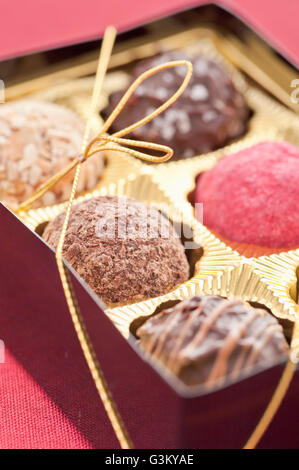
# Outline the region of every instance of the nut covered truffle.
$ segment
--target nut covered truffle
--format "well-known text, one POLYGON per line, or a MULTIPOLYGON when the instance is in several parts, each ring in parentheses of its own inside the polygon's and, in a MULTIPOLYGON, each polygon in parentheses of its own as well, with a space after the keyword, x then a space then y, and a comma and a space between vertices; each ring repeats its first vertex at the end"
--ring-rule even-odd
MULTIPOLYGON (((106 196, 89 199, 77 204, 72 208, 70 220, 66 235, 63 253, 64 257, 74 268, 83 279, 101 298, 105 303, 127 303, 161 295, 167 292, 177 285, 186 281, 189 275, 189 267, 182 243, 171 224, 159 211, 133 199, 113 196, 106 196)), ((43 235, 44 240, 54 248, 57 246, 65 214, 62 213, 48 224, 43 235)))
POLYGON ((264 310, 253 308, 240 300, 229 300, 216 296, 205 295, 192 297, 177 304, 173 307, 163 311, 147 320, 137 331, 141 346, 146 352, 160 361, 184 382, 189 385, 204 384, 210 385, 219 378, 225 381, 228 374, 234 379, 238 378, 242 371, 249 371, 253 366, 273 363, 288 352, 288 346, 281 327, 276 319, 264 310))
POLYGON ((200 175, 197 183, 195 201, 203 204, 204 222, 207 227, 229 240, 261 246, 281 249, 299 246, 299 219, 296 215, 299 207, 299 150, 289 143, 280 141, 260 143, 223 158, 210 170, 200 175))
MULTIPOLYGON (((187 88, 179 99, 164 113, 150 122, 131 133, 132 138, 168 145, 175 151, 172 160, 188 158, 211 151, 225 145, 231 140, 240 136, 246 132, 249 118, 249 109, 242 95, 235 87, 231 79, 222 66, 215 61, 204 56, 191 58, 178 52, 172 52, 139 62, 132 73, 132 80, 136 79, 139 75, 150 68, 172 60, 189 59, 193 64, 193 75, 187 88)), ((142 118, 158 107, 174 94, 181 84, 187 69, 183 66, 165 70, 151 77, 139 86, 112 127, 112 131, 117 131, 142 118)), ((122 92, 117 92, 111 96, 107 114, 111 112, 122 96, 122 92)))
MULTIPOLYGON (((68 109, 58 105, 46 102, 23 100, 0 105, 0 200, 13 208, 31 196, 38 187, 58 171, 67 165, 80 154, 84 131, 84 123, 78 116, 68 109)), ((98 154, 88 160, 82 167, 78 190, 83 191, 94 187, 103 169, 103 157, 98 154)), ((35 207, 39 205, 52 205, 66 200, 70 194, 73 176, 73 172, 68 175, 50 191, 45 194, 41 200, 35 203, 35 207)))

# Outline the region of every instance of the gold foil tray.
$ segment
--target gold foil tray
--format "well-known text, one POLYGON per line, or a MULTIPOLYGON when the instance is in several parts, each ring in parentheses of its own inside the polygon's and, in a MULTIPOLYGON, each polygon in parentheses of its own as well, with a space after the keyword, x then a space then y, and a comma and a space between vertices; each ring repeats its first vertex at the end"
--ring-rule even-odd
POLYGON ((288 318, 288 314, 285 311, 284 305, 276 302, 275 293, 270 291, 267 284, 263 282, 259 274, 250 263, 240 260, 239 264, 224 267, 222 266, 216 267, 207 255, 205 259, 205 264, 213 264, 213 268, 218 274, 213 274, 204 268, 200 268, 197 276, 175 290, 165 295, 130 305, 108 309, 105 312, 124 336, 128 338, 131 332, 135 330, 134 324, 144 320, 155 312, 161 305, 166 304, 166 308, 168 302, 185 299, 195 295, 206 295, 204 294, 217 295, 229 298, 239 298, 246 301, 260 304, 270 309, 273 314, 280 318, 288 318))
MULTIPOLYGON (((284 139, 299 146, 299 118, 265 94, 262 90, 249 85, 238 71, 220 55, 216 48, 211 34, 211 39, 198 39, 198 32, 194 31, 194 36, 189 30, 188 35, 181 34, 168 39, 166 50, 184 48, 191 52, 205 53, 224 64, 235 84, 244 94, 253 114, 247 134, 230 145, 205 155, 153 166, 144 165, 132 157, 127 157, 117 151, 106 153, 107 163, 103 177, 95 189, 79 196, 76 201, 95 196, 108 194, 132 197, 160 208, 174 220, 183 215, 183 220, 192 227, 195 241, 202 245, 204 250, 202 256, 196 265, 193 277, 185 283, 163 296, 134 304, 110 308, 105 311, 127 338, 131 322, 140 317, 151 315, 161 303, 186 297, 199 293, 221 295, 227 297, 239 297, 248 301, 257 302, 266 306, 279 318, 293 321, 299 317, 299 308, 295 301, 297 286, 296 270, 299 263, 299 250, 257 258, 247 258, 230 248, 211 233, 206 227, 195 220, 193 208, 187 196, 195 188, 195 179, 198 174, 210 168, 223 156, 264 140, 284 139)), ((67 106, 86 119, 94 79, 92 77, 63 82, 30 96, 33 98, 48 100, 67 106)), ((65 203, 55 206, 43 208, 22 213, 21 218, 34 231, 65 209, 65 203)), ((99 111, 107 106, 109 95, 113 92, 126 87, 130 76, 121 70, 106 75, 103 93, 98 107, 99 111)), ((157 47, 142 49, 147 57, 158 52, 157 47)), ((96 129, 102 124, 99 114, 95 114, 93 124, 96 129)), ((131 51, 127 51, 127 64, 132 61, 131 51)), ((126 63, 126 53, 122 51, 122 64, 126 63)))
POLYGON ((231 266, 215 265, 213 258, 206 255, 203 264, 199 260, 199 269, 197 275, 188 282, 168 294, 130 305, 108 309, 105 312, 124 336, 128 338, 132 332, 135 332, 137 326, 148 317, 155 313, 157 309, 163 307, 167 308, 169 302, 185 299, 195 295, 206 295, 204 294, 217 295, 229 298, 239 298, 245 301, 261 305, 268 308, 274 316, 282 320, 288 320, 292 322, 299 318, 299 306, 291 299, 287 285, 284 289, 279 284, 277 289, 270 283, 270 275, 267 280, 263 271, 255 268, 255 263, 248 260, 240 260, 236 263, 232 263, 231 266))

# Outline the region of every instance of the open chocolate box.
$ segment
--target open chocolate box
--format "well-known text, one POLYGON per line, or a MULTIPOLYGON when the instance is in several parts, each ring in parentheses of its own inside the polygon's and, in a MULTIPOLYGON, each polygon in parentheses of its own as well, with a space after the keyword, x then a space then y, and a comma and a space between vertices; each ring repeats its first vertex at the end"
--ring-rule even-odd
MULTIPOLYGON (((78 201, 101 195, 114 195, 132 197, 166 213, 175 225, 182 220, 189 229, 189 236, 196 246, 187 255, 190 266, 190 278, 164 295, 128 305, 105 305, 66 262, 85 327, 118 409, 135 447, 140 448, 240 448, 244 446, 260 419, 276 387, 286 363, 285 359, 255 369, 235 380, 229 379, 224 385, 219 383, 210 391, 202 386, 187 386, 154 360, 145 360, 136 339, 136 329, 147 317, 176 302, 194 295, 210 294, 231 298, 239 298, 255 305, 264 306, 281 321, 287 337, 299 313, 296 302, 297 284, 298 250, 261 257, 248 257, 222 242, 194 218, 191 196, 198 175, 215 164, 223 156, 258 141, 282 138, 298 145, 299 118, 261 90, 263 83, 253 84, 243 77, 219 50, 220 24, 211 25, 210 18, 207 25, 186 27, 185 19, 169 36, 156 38, 155 27, 146 38, 126 42, 111 60, 117 70, 107 74, 100 110, 105 107, 109 94, 125 87, 132 62, 164 50, 181 49, 194 46, 215 56, 225 63, 235 83, 243 92, 252 112, 248 132, 236 142, 205 155, 157 166, 142 164, 128 156, 120 156, 118 151, 106 153, 103 177, 94 189, 78 196, 78 201)), ((22 212, 17 217, 1 204, 0 213, 2 224, 1 238, 3 305, 7 318, 3 325, 3 336, 6 346, 89 440, 97 447, 116 447, 117 441, 91 379, 85 380, 88 374, 68 311, 55 260, 55 253, 40 237, 47 223, 65 208, 65 203, 22 212), (74 415, 71 401, 57 386, 60 380, 66 383, 74 401, 79 403, 83 420, 74 415), (50 370, 51 374, 46 376, 41 370, 50 370), (17 323, 19 332, 13 331, 17 323), (90 430, 89 421, 94 429, 90 430)), ((296 407, 299 388, 299 376, 297 370, 282 404, 260 443, 260 447, 284 448, 297 447, 299 443, 295 428, 298 418, 296 407)), ((32 89, 31 97, 62 103, 85 118, 94 79, 79 77, 60 84, 32 89)), ((11 95, 15 99, 28 94, 28 85, 24 94, 20 88, 12 88, 11 95)), ((101 117, 95 114, 93 126, 98 127, 101 117)))

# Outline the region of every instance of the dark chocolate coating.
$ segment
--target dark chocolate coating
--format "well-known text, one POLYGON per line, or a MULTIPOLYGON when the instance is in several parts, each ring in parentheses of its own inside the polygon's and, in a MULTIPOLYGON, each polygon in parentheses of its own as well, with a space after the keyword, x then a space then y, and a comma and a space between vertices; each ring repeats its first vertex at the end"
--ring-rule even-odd
POLYGON ((274 362, 288 352, 288 346, 281 327, 276 319, 264 310, 253 308, 240 300, 229 300, 216 296, 206 296, 193 297, 183 301, 151 318, 137 330, 141 346, 146 352, 156 358, 188 385, 203 384, 211 385, 217 378, 225 381, 228 374, 236 380, 243 370, 249 371, 254 365, 274 362))
MULTIPOLYGON (((164 54, 139 62, 132 72, 132 81, 143 72, 151 67, 173 60, 188 59, 193 63, 193 76, 187 88, 182 95, 170 108, 147 124, 135 130, 129 137, 141 140, 150 141, 170 146, 174 151, 173 161, 191 157, 214 150, 225 145, 235 138, 242 136, 247 130, 249 115, 249 109, 242 95, 235 87, 230 77, 220 64, 204 56, 199 56, 193 59, 177 52, 164 54)), ((186 73, 186 67, 182 66, 163 71, 148 79, 137 89, 112 127, 111 131, 117 131, 142 118, 165 102, 179 87, 186 73)), ((122 96, 123 92, 118 92, 110 96, 110 102, 105 114, 110 114, 122 96)))
MULTIPOLYGON (((107 303, 129 302, 157 296, 166 293, 178 284, 185 282, 189 275, 189 265, 180 239, 174 230, 171 224, 160 212, 138 201, 128 198, 112 196, 106 196, 89 199, 75 205, 72 209, 64 245, 63 255, 90 287, 107 303)), ((42 237, 54 248, 57 246, 65 214, 62 213, 48 224, 42 237)))

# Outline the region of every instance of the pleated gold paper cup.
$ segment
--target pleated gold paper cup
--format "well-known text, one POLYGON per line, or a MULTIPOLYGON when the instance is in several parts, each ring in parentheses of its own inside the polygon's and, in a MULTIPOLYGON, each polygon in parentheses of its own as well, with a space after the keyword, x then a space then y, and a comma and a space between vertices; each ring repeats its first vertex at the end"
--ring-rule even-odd
POLYGON ((295 250, 288 252, 266 256, 251 260, 256 272, 260 277, 262 282, 266 285, 268 290, 273 298, 273 303, 275 303, 275 315, 280 318, 294 322, 299 320, 299 306, 297 301, 298 295, 299 258, 299 250, 295 250))
POLYGON ((299 318, 299 306, 292 302, 286 291, 288 290, 286 286, 283 299, 278 297, 278 292, 275 288, 271 288, 270 277, 266 281, 264 271, 256 267, 255 263, 248 260, 240 260, 236 263, 225 266, 223 264, 218 266, 207 256, 203 264, 199 263, 199 269, 197 275, 187 283, 178 287, 177 289, 165 295, 130 305, 112 308, 105 311, 106 313, 124 337, 128 338, 131 334, 135 335, 137 329, 142 324, 151 316, 158 313, 163 309, 172 306, 179 301, 189 298, 195 295, 216 295, 228 298, 237 298, 260 307, 265 307, 270 310, 273 315, 282 320, 284 326, 283 320, 288 320, 291 328, 294 321, 299 318))

